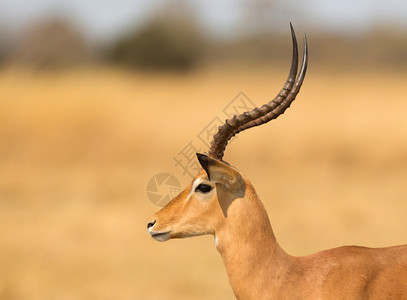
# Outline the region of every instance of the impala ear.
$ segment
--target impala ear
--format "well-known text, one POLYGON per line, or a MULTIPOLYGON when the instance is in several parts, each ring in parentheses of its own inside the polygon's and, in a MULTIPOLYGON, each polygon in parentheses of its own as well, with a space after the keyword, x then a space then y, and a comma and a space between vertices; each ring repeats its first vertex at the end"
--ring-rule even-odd
POLYGON ((197 153, 198 160, 202 167, 206 171, 209 181, 222 184, 226 189, 232 192, 235 192, 244 187, 244 181, 240 173, 235 169, 226 163, 222 161, 209 157, 208 155, 197 153))

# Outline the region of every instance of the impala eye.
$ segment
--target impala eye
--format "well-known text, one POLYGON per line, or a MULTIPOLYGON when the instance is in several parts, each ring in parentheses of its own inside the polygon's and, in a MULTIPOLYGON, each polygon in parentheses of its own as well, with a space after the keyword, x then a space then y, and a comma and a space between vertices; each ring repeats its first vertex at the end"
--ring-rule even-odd
POLYGON ((195 192, 207 193, 211 191, 212 187, 210 185, 204 184, 200 184, 196 187, 195 192))

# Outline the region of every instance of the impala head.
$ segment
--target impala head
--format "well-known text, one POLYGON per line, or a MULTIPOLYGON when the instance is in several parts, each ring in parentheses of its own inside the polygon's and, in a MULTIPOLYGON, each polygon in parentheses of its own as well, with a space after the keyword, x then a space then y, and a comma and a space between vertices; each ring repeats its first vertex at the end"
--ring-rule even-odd
POLYGON ((187 237, 206 234, 214 234, 216 230, 221 227, 227 215, 228 206, 237 198, 243 198, 245 195, 246 184, 243 175, 236 169, 221 161, 202 154, 197 154, 198 159, 202 167, 202 169, 189 186, 162 209, 153 216, 148 224, 148 229, 153 238, 159 241, 164 241, 170 238, 176 238, 187 237))
POLYGON ((271 101, 258 108, 227 120, 224 125, 220 126, 214 137, 207 155, 203 154, 197 154, 197 158, 202 168, 189 186, 163 208, 154 215, 148 223, 148 231, 157 241, 165 241, 171 238, 180 238, 208 234, 215 234, 227 222, 229 210, 234 206, 233 213, 245 214, 243 206, 238 204, 253 198, 254 191, 250 184, 245 178, 242 173, 222 160, 227 143, 233 136, 246 129, 269 122, 285 112, 294 100, 300 89, 307 69, 307 43, 305 37, 304 54, 301 68, 297 76, 298 62, 298 48, 294 31, 291 25, 293 47, 292 64, 287 81, 276 97, 271 101))

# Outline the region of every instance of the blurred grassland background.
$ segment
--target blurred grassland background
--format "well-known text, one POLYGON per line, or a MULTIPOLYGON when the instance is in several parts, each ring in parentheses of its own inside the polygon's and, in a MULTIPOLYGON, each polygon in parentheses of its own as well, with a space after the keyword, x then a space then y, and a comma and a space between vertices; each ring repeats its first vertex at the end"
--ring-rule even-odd
MULTIPOLYGON (((177 1, 165 5, 139 26, 127 28, 113 38, 97 42, 86 36, 73 20, 56 14, 27 24, 23 29, 15 31, 0 26, 0 165, 0 299, 234 299, 221 259, 214 246, 212 236, 156 243, 146 233, 146 221, 159 208, 148 201, 146 194, 146 184, 151 177, 160 172, 172 172, 186 186, 190 180, 174 163, 173 157, 205 127, 241 90, 258 106, 270 100, 283 85, 289 70, 291 50, 288 21, 276 17, 270 25, 257 15, 276 15, 275 5, 269 11, 253 6, 244 20, 249 28, 240 35, 213 36, 205 32, 181 2, 177 1)), ((243 133, 228 148, 224 159, 238 167, 251 180, 268 211, 276 236, 285 250, 294 255, 304 255, 324 249, 349 244, 379 247, 407 243, 407 99, 405 93, 407 81, 407 28, 388 22, 381 22, 360 31, 316 30, 305 17, 297 23, 293 20, 299 37, 306 30, 310 48, 309 71, 297 100, 285 115, 269 124, 243 133)), ((283 2, 274 1, 280 10, 283 2)))

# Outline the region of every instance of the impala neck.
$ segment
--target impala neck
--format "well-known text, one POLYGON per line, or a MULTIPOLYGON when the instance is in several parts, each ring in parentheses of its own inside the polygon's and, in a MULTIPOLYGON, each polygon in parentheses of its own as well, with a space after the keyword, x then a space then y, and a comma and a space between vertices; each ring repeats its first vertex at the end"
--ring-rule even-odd
POLYGON ((273 233, 269 219, 264 207, 252 187, 248 187, 245 198, 235 199, 228 207, 223 224, 215 233, 215 244, 223 259, 230 283, 237 299, 261 299, 266 288, 269 291, 275 291, 276 295, 281 287, 287 265, 290 263, 291 257, 279 246, 273 233))

